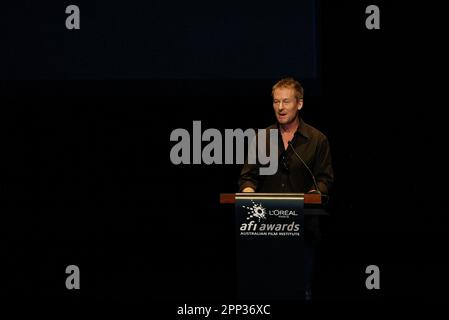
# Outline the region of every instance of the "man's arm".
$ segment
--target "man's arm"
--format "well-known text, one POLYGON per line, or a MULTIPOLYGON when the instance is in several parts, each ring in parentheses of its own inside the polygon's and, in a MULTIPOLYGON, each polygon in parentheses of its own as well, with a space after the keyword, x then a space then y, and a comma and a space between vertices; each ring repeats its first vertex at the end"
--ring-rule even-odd
POLYGON ((320 192, 324 194, 329 194, 334 178, 330 149, 329 143, 327 138, 324 138, 321 142, 318 147, 314 165, 313 170, 317 183, 320 192))
POLYGON ((245 163, 242 169, 238 183, 239 185, 239 192, 255 192, 257 189, 259 181, 259 166, 256 164, 251 164, 245 163))

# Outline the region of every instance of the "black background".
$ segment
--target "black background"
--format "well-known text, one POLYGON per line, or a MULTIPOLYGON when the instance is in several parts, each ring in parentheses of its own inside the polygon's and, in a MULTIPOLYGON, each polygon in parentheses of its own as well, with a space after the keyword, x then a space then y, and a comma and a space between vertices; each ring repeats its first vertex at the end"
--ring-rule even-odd
POLYGON ((3 19, 6 44, 2 51, 2 79, 149 79, 197 79, 278 78, 286 73, 301 75, 301 79, 315 79, 317 71, 316 38, 317 18, 315 0, 284 1, 281 9, 274 9, 271 3, 226 1, 221 2, 197 1, 190 3, 179 1, 150 1, 131 0, 125 4, 102 0, 76 2, 83 15, 79 30, 70 32, 65 28, 66 8, 71 2, 54 3, 48 1, 8 4, 3 11, 6 15, 3 19))
MULTIPOLYGON (((1 217, 3 263, 1 294, 19 297, 142 298, 154 301, 225 301, 234 298, 235 262, 233 228, 233 208, 219 205, 219 192, 236 192, 240 165, 205 165, 173 166, 170 161, 170 131, 179 127, 190 129, 194 120, 201 120, 204 128, 255 128, 267 126, 273 122, 270 93, 277 76, 251 79, 214 78, 198 79, 111 79, 113 75, 100 70, 92 79, 69 80, 65 73, 39 80, 14 80, 10 69, 1 76, 1 126, 2 130, 1 217), (65 266, 76 263, 81 269, 81 290, 76 292, 65 289, 65 266)), ((443 119, 433 110, 445 103, 436 97, 443 88, 438 82, 441 35, 435 7, 415 7, 410 4, 377 2, 381 10, 381 30, 370 31, 364 28, 366 1, 320 1, 318 8, 319 69, 317 79, 304 79, 305 94, 304 119, 324 132, 330 140, 336 178, 330 217, 324 221, 325 234, 316 296, 320 299, 447 298, 447 264, 446 260, 447 202, 444 195, 447 179, 447 166, 444 158, 443 119), (381 272, 381 290, 374 292, 365 289, 365 267, 371 264, 379 265, 381 272)), ((10 37, 21 36, 8 29, 3 51, 15 42, 10 37)), ((57 38, 69 43, 73 31, 59 31, 57 38)), ((81 33, 100 26, 83 24, 83 9, 81 5, 81 33)), ((94 50, 91 54, 95 62, 102 59, 94 50)), ((51 25, 35 17, 35 24, 51 25)), ((39 49, 39 38, 33 46, 39 49)))

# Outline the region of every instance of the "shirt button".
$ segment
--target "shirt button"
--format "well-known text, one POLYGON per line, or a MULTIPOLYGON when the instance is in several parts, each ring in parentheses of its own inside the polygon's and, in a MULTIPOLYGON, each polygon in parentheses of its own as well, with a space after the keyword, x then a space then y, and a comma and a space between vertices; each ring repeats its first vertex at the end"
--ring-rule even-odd
POLYGON ((283 184, 282 182, 281 187, 284 188, 285 186, 284 182, 283 184))

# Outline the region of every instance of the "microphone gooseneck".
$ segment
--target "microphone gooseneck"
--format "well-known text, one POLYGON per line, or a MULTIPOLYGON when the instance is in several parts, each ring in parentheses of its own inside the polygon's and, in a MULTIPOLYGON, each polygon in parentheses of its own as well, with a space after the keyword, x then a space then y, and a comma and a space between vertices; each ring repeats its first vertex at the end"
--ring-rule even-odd
POLYGON ((294 153, 297 157, 303 164, 306 168, 310 174, 313 180, 314 186, 315 186, 315 190, 318 191, 319 194, 321 194, 321 193, 318 187, 315 177, 310 169, 300 156, 293 147, 292 143, 290 140, 288 143, 289 147, 290 146, 294 153))

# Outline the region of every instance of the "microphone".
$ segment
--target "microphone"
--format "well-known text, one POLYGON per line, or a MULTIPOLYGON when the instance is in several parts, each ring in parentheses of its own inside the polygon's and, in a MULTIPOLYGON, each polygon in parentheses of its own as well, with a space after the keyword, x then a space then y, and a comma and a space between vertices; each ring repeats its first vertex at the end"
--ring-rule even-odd
POLYGON ((291 141, 289 141, 288 144, 291 148, 297 157, 304 165, 309 172, 313 180, 314 185, 316 190, 318 194, 322 194, 321 193, 317 185, 316 179, 315 178, 311 170, 310 169, 300 156, 296 151, 293 146, 291 141))

